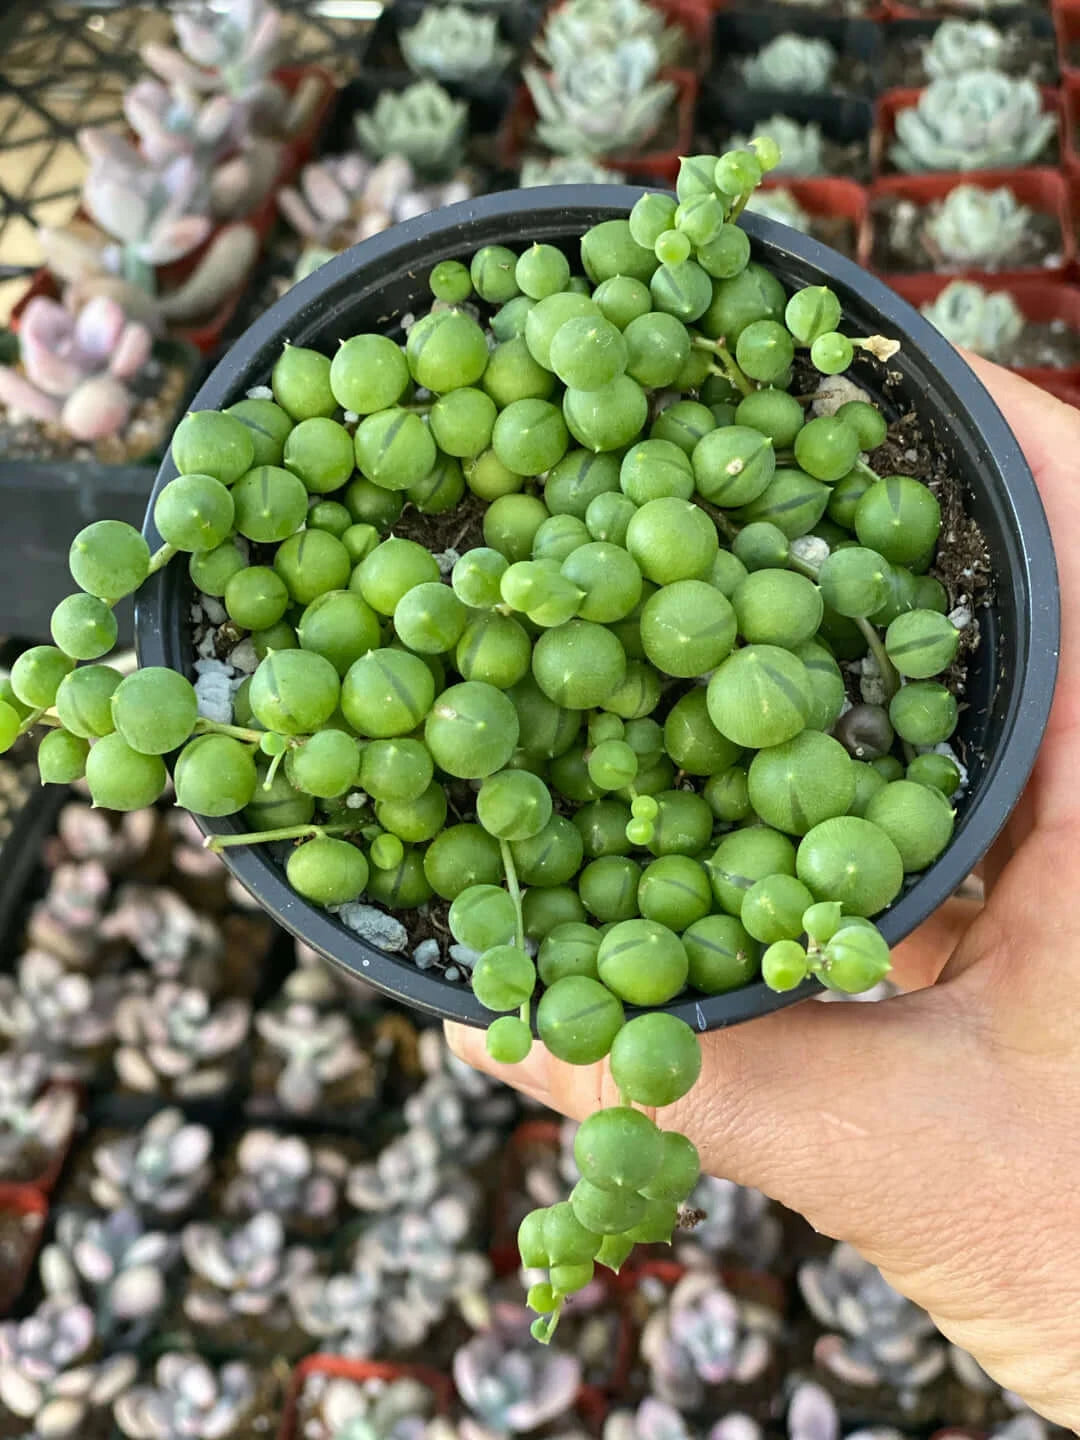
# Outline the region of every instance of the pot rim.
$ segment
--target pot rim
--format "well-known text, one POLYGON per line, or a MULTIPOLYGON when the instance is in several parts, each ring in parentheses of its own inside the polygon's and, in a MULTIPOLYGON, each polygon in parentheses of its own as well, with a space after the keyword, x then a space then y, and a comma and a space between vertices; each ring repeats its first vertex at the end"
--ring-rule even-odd
MULTIPOLYGON (((974 456, 987 493, 1008 508, 1008 527, 1017 542, 1013 573, 998 578, 1027 597, 1017 636, 1017 666, 1005 679, 1009 689, 997 744, 959 830, 939 861, 913 883, 877 921, 890 947, 910 933, 958 888, 1002 828, 1028 780, 1049 715, 1057 669, 1060 621, 1057 573, 1050 531, 1030 467, 995 402, 961 355, 916 310, 880 280, 813 238, 750 212, 739 217, 762 261, 818 274, 836 291, 846 311, 852 302, 875 311, 882 331, 902 337, 901 352, 890 365, 909 373, 974 456)), ((289 291, 239 338, 202 384, 190 408, 216 408, 236 400, 268 374, 267 356, 288 336, 299 340, 348 304, 348 282, 358 271, 401 270, 403 253, 428 244, 434 261, 484 244, 559 237, 607 219, 624 218, 638 198, 660 186, 575 185, 490 193, 402 223, 342 253, 289 291), (484 224, 484 235, 471 234, 477 222, 484 224)), ((420 971, 408 955, 378 950, 291 890, 280 867, 257 847, 228 847, 222 854, 229 869, 274 919, 342 971, 426 1012, 482 1027, 491 1019, 465 983, 446 982, 436 971, 420 971)), ((814 980, 781 995, 759 982, 722 995, 682 997, 665 1007, 701 1033, 768 1014, 821 991, 814 980)), ((136 597, 136 640, 140 665, 175 665, 177 629, 186 623, 186 608, 178 604, 174 562, 152 577, 136 597)), ((167 456, 156 477, 144 530, 153 550, 160 542, 152 517, 155 497, 177 471, 167 456)), ((241 832, 238 817, 216 820, 194 817, 206 835, 241 832)))

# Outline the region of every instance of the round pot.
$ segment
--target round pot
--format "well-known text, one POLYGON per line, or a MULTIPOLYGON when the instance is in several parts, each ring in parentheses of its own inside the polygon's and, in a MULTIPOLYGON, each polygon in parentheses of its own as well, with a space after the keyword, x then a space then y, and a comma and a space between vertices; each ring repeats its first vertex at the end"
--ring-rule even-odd
MULTIPOLYGON (((882 333, 902 340, 882 403, 893 416, 915 407, 953 463, 990 550, 999 591, 992 607, 979 615, 983 640, 973 660, 958 736, 971 775, 951 845, 935 866, 904 892, 879 922, 890 945, 903 939, 953 892, 987 850, 1021 794, 1040 744, 1054 690, 1059 632, 1058 592, 1053 547, 1033 477, 1016 440, 984 388, 956 351, 912 307, 863 270, 816 241, 762 217, 742 216, 755 253, 788 287, 828 283, 843 303, 845 328, 856 334, 882 333)), ((237 401, 252 386, 264 384, 285 340, 331 352, 339 340, 362 330, 397 331, 400 315, 424 307, 427 273, 442 259, 467 257, 483 244, 556 243, 577 260, 579 236, 595 222, 625 216, 642 191, 634 187, 570 186, 484 196, 402 224, 342 254, 289 292, 240 338, 202 386, 192 408, 218 408, 237 401)), ((283 872, 261 848, 228 848, 222 853, 232 873, 277 921, 345 972, 427 1012, 481 1026, 490 1019, 468 988, 362 942, 333 916, 301 899, 287 884, 283 872)), ((155 575, 139 595, 136 626, 140 662, 193 674, 189 614, 193 591, 182 559, 155 575)), ((666 1007, 703 1032, 763 1015, 817 991, 815 982, 778 996, 760 982, 722 996, 681 998, 666 1007)), ((206 833, 243 833, 242 819, 199 820, 206 833)), ((168 459, 160 470, 149 506, 176 471, 168 459)), ((870 390, 884 379, 880 367, 858 373, 870 390)), ((145 532, 153 549, 161 540, 148 517, 145 532)))

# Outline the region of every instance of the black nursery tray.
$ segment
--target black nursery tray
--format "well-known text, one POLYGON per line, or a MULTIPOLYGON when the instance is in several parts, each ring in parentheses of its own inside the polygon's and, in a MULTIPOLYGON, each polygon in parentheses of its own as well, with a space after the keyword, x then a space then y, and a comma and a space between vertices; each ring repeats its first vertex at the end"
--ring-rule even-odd
MULTIPOLYGON (((699 100, 695 122, 696 143, 699 149, 711 152, 726 149, 732 135, 748 135, 755 126, 781 113, 802 124, 814 122, 820 126, 825 143, 825 167, 822 176, 839 176, 865 183, 869 180, 871 169, 871 138, 874 126, 874 106, 870 100, 833 94, 797 96, 724 87, 714 79, 709 79, 699 100)), ((789 178, 776 173, 776 180, 789 178)))
MULTIPOLYGON (((882 86, 882 67, 885 49, 881 28, 875 21, 832 15, 810 14, 796 10, 789 15, 770 10, 763 11, 727 10, 717 14, 713 23, 713 54, 724 59, 714 67, 707 86, 746 88, 741 76, 741 62, 781 34, 793 33, 802 37, 824 39, 832 45, 839 57, 838 65, 827 91, 819 92, 818 97, 834 102, 837 95, 874 96, 882 86)), ((751 94, 767 98, 774 109, 786 111, 788 104, 798 97, 789 92, 754 89, 751 94)))

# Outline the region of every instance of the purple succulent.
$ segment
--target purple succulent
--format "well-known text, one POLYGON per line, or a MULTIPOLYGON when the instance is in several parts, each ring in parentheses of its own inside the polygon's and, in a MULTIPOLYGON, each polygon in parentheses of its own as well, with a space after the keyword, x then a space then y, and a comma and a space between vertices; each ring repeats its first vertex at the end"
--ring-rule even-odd
POLYGON ((165 1276, 180 1254, 178 1238, 148 1229, 134 1210, 121 1210, 102 1216, 64 1210, 58 1218, 54 1242, 43 1251, 39 1263, 44 1288, 51 1297, 85 1298, 94 1305, 96 1333, 104 1340, 132 1342, 144 1337, 159 1319, 167 1300, 165 1276))
POLYGON ((47 422, 58 423, 77 440, 92 441, 124 430, 135 402, 126 384, 148 360, 153 343, 148 327, 127 317, 119 303, 102 295, 90 299, 75 313, 45 296, 36 296, 26 306, 18 332, 21 368, 0 367, 0 401, 7 409, 47 422))
POLYGON ((83 202, 93 221, 116 243, 105 255, 106 270, 142 281, 153 267, 180 260, 208 237, 213 223, 208 217, 204 176, 192 156, 181 155, 161 167, 141 154, 121 133, 107 130, 83 130, 78 137, 91 166, 83 188, 83 202))
POLYGON ((111 974, 95 978, 66 970, 61 959, 43 950, 29 949, 19 959, 15 977, 0 975, 0 1033, 15 1044, 40 1051, 48 1059, 54 1079, 83 1079, 91 1072, 97 1053, 113 1041, 115 1030, 115 1011, 123 986, 122 978, 111 974))
POLYGON ((209 1161, 213 1144, 211 1132, 204 1126, 186 1123, 182 1111, 172 1108, 158 1111, 139 1133, 126 1134, 98 1145, 92 1153, 96 1172, 91 1183, 91 1199, 104 1210, 118 1210, 132 1205, 142 1213, 173 1217, 187 1210, 208 1186, 211 1176, 209 1161))
POLYGON ((191 1270, 204 1284, 188 1290, 184 1303, 185 1313, 195 1324, 213 1326, 227 1325, 236 1315, 263 1316, 287 1300, 296 1283, 314 1273, 318 1264, 314 1250, 303 1246, 286 1247, 284 1227, 279 1216, 265 1211, 228 1233, 211 1224, 193 1223, 183 1229, 181 1240, 184 1256, 191 1270))
POLYGON ((210 917, 197 912, 175 891, 165 887, 131 885, 119 888, 112 908, 101 924, 100 933, 103 940, 127 940, 160 980, 183 980, 186 984, 214 990, 219 980, 225 943, 220 928, 210 917))
POLYGON ((491 1332, 477 1335, 456 1351, 453 1360, 453 1377, 462 1401, 487 1429, 501 1436, 528 1433, 564 1415, 573 1405, 581 1383, 581 1366, 575 1355, 546 1349, 527 1342, 514 1342, 491 1332))
POLYGON ((406 1377, 387 1382, 372 1379, 363 1383, 342 1377, 313 1374, 305 1380, 300 1403, 311 1412, 311 1418, 304 1427, 306 1440, 425 1440, 428 1418, 435 1409, 436 1397, 429 1387, 418 1380, 406 1377))
POLYGON ((62 807, 57 822, 57 833, 63 853, 75 861, 99 861, 109 873, 118 874, 147 853, 151 844, 158 821, 158 812, 152 808, 129 812, 117 817, 79 802, 72 802, 62 807))
POLYGON ((252 1008, 247 1001, 235 998, 213 1002, 203 990, 164 980, 147 993, 132 991, 121 1000, 116 1012, 116 1031, 120 1043, 113 1059, 117 1075, 124 1084, 141 1093, 159 1094, 169 1091, 179 1097, 189 1098, 223 1094, 229 1087, 236 1072, 237 1057, 248 1036, 252 1008))
POLYGON ((278 63, 281 40, 281 15, 263 0, 233 0, 220 10, 207 4, 191 12, 179 12, 173 17, 179 50, 157 44, 145 45, 141 55, 149 67, 171 84, 188 86, 206 92, 221 90, 240 98, 257 96, 278 63))
POLYGON ((94 1315, 88 1306, 68 1299, 48 1298, 27 1318, 0 1324, 0 1399, 8 1413, 32 1421, 32 1435, 57 1440, 74 1435, 93 1412, 102 1412, 135 1378, 138 1363, 133 1355, 118 1355, 96 1364, 89 1361, 95 1338, 94 1315))
POLYGON ((286 1220, 327 1220, 335 1214, 340 1203, 347 1167, 345 1157, 329 1146, 310 1145, 299 1136, 283 1136, 267 1129, 254 1129, 245 1133, 238 1145, 236 1155, 237 1170, 224 1193, 223 1208, 228 1215, 252 1215, 262 1210, 274 1211, 286 1220))
POLYGON ((96 955, 99 948, 98 930, 110 895, 111 883, 107 872, 97 859, 60 863, 53 871, 45 897, 34 907, 27 932, 33 944, 53 953, 77 969, 86 966, 96 955))
POLYGON ((135 1385, 115 1402, 114 1414, 119 1430, 131 1440, 225 1440, 241 1429, 255 1401, 257 1390, 255 1371, 243 1362, 229 1362, 215 1370, 198 1355, 170 1351, 159 1358, 155 1366, 153 1383, 135 1385))
POLYGON ((78 1098, 74 1090, 66 1087, 51 1087, 48 1061, 43 1054, 34 1050, 10 1050, 0 1055, 0 1174, 12 1174, 29 1147, 53 1155, 66 1145, 73 1132, 78 1116, 78 1098))

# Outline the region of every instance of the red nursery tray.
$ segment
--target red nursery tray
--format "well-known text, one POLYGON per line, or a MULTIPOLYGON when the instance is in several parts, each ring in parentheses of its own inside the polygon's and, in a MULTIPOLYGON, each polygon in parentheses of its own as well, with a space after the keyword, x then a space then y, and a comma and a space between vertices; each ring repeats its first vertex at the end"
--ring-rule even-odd
POLYGON ((869 264, 869 200, 866 188, 854 181, 833 177, 810 179, 781 178, 766 180, 764 188, 782 188, 788 190, 798 202, 811 216, 830 217, 840 216, 850 221, 854 230, 855 259, 866 268, 869 264))
POLYGON ((36 1216, 38 1221, 35 1231, 28 1230, 29 1237, 21 1272, 14 1277, 10 1290, 7 1285, 0 1286, 0 1317, 4 1316, 12 1306, 22 1291, 35 1261, 44 1232, 48 1209, 47 1198, 33 1186, 0 1184, 0 1217, 12 1214, 25 1217, 36 1216))
MULTIPOLYGON (((28 1186, 41 1193, 47 1195, 53 1190, 62 1170, 78 1128, 81 1104, 77 1103, 71 1130, 66 1139, 54 1153, 46 1169, 37 1176, 26 1182, 28 1186)), ((82 1098, 81 1086, 63 1081, 52 1082, 48 1088, 50 1092, 61 1090, 73 1093, 78 1103, 82 1098)))
MULTIPOLYGON (((1050 279, 1026 278, 1010 280, 1002 277, 980 275, 977 282, 991 292, 1008 290, 1027 320, 1042 324, 1058 319, 1064 320, 1071 330, 1080 331, 1080 287, 1061 283, 1050 279)), ((894 276, 889 279, 890 286, 917 308, 933 301, 956 276, 922 274, 914 276, 894 276)), ((1066 368, 1042 367, 1011 367, 1019 374, 1044 388, 1052 389, 1062 385, 1080 388, 1080 365, 1066 368)))
POLYGON ((1072 407, 1080 409, 1080 385, 1072 385, 1055 380, 1053 381, 1048 380, 1040 387, 1072 407))
POLYGON ((508 1206, 508 1194, 523 1178, 523 1152, 529 1147, 550 1148, 557 1153, 560 1145, 560 1124, 557 1120, 536 1119, 523 1121, 511 1134, 502 1155, 493 1213, 492 1234, 489 1256, 496 1274, 502 1276, 516 1272, 520 1264, 517 1247, 516 1228, 508 1206))
POLYGON ((430 1388, 436 1397, 439 1415, 447 1415, 453 1406, 453 1384, 448 1376, 421 1365, 361 1360, 317 1353, 299 1362, 293 1370, 283 1409, 277 1440, 300 1440, 297 1434, 298 1404, 306 1378, 316 1375, 350 1379, 360 1382, 371 1379, 390 1381, 402 1378, 416 1379, 430 1388))
POLYGON ((1059 64, 1063 79, 1067 80, 1080 78, 1080 4, 1072 3, 1059 3, 1054 6, 1053 17, 1058 46, 1059 64), (1075 51, 1077 60, 1070 58, 1075 51))
MULTIPOLYGON (((1075 71, 1063 77, 1062 104, 1065 137, 1064 160, 1065 169, 1073 181, 1080 181, 1080 73, 1075 71)), ((1080 11, 1073 12, 1080 23, 1080 11)))
MULTIPOLYGON (((895 134, 896 115, 899 111, 913 107, 922 92, 919 88, 912 87, 889 90, 878 98, 876 106, 876 122, 871 142, 871 158, 875 177, 896 175, 888 160, 888 150, 895 134)), ((1058 90, 1044 85, 1041 89, 1044 110, 1056 113, 1058 117, 1058 136, 1061 153, 1065 156, 1066 146, 1062 132, 1061 113, 1062 108, 1058 90)), ((983 171, 963 172, 964 178, 976 178, 983 171)))
MULTIPOLYGON (((970 184, 984 189, 1011 188, 1019 201, 1033 210, 1056 217, 1061 236, 1061 258, 1058 264, 1025 269, 995 272, 995 279, 1007 281, 1019 278, 1045 277, 1063 273, 1075 259, 1075 237, 1071 220, 1068 188, 1064 177, 1057 171, 1044 166, 1025 169, 986 170, 960 174, 955 172, 917 175, 891 175, 878 179, 871 188, 869 199, 889 195, 910 200, 922 208, 943 197, 959 184, 970 184)), ((865 263, 872 269, 873 242, 872 213, 866 230, 867 246, 865 263)), ((891 282, 900 276, 900 272, 877 271, 891 282)), ((966 272, 958 270, 945 278, 955 278, 966 272)))
MULTIPOLYGON (((675 132, 669 136, 671 144, 642 153, 604 157, 604 163, 615 168, 673 183, 677 176, 681 156, 692 153, 693 123, 698 87, 697 77, 692 71, 674 69, 661 71, 661 78, 672 80, 677 87, 675 132)), ((534 129, 537 117, 531 94, 523 84, 517 90, 496 136, 496 152, 499 165, 504 169, 517 170, 534 129)))

